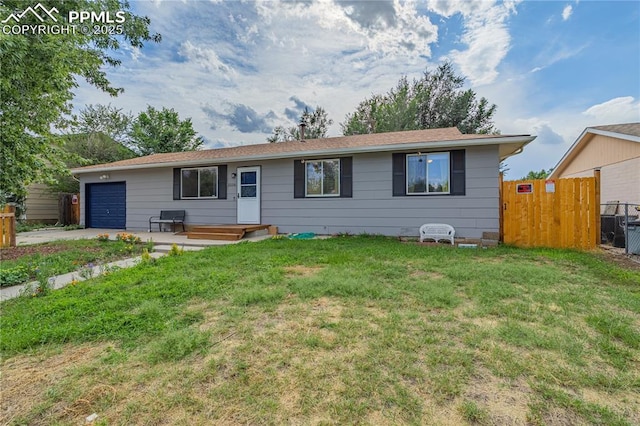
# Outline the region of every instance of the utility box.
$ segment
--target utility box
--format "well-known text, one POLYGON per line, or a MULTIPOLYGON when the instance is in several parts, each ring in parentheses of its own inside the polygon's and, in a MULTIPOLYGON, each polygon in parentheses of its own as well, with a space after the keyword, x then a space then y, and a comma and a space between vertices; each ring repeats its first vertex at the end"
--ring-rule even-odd
POLYGON ((628 223, 628 242, 627 240, 628 248, 628 252, 632 254, 640 254, 640 220, 636 220, 628 223))

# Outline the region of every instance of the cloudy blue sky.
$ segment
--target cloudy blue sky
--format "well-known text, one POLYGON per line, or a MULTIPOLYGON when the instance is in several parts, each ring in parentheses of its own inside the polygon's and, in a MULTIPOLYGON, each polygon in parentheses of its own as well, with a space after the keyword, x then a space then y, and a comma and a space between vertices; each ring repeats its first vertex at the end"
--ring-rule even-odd
POLYGON ((553 167, 586 126, 640 121, 640 1, 436 1, 217 1, 132 1, 133 12, 150 17, 152 30, 163 35, 161 44, 149 44, 142 49, 122 51, 122 66, 107 72, 112 82, 126 90, 117 98, 111 98, 83 84, 78 88, 74 102, 76 110, 86 104, 108 103, 135 114, 148 106, 176 108, 182 118, 191 118, 197 131, 214 147, 264 142, 276 125, 294 125, 304 107, 323 106, 334 122, 329 135, 340 136, 340 122, 368 95, 387 92, 403 74, 414 78, 446 60, 452 61, 458 73, 466 77, 466 85, 498 106, 495 122, 503 134, 534 134, 539 137, 521 154, 508 160, 508 178, 517 179, 531 170, 553 167))

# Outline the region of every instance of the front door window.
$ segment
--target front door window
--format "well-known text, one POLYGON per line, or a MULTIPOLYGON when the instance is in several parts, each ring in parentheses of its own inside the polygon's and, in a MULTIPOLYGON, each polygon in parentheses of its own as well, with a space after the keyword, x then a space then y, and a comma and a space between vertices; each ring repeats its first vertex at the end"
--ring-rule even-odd
POLYGON ((241 172, 240 177, 240 194, 239 194, 241 198, 253 198, 257 197, 257 171, 248 171, 246 172, 241 172))

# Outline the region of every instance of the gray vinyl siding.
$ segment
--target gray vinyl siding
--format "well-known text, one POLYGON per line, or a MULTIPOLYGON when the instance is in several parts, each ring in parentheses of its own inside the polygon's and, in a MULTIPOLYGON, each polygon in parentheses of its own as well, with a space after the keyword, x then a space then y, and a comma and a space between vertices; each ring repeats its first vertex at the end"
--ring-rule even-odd
MULTIPOLYGON (((353 154, 353 198, 293 198, 293 159, 265 161, 259 163, 228 163, 228 200, 173 200, 173 168, 163 168, 132 171, 110 172, 110 182, 127 181, 127 229, 136 230, 147 229, 149 216, 158 215, 160 210, 183 209, 187 211, 186 222, 190 224, 236 224, 236 180, 231 177, 238 167, 261 165, 261 176, 261 223, 278 226, 280 233, 313 232, 320 234, 332 234, 341 232, 381 234, 395 236, 417 236, 419 226, 425 223, 447 223, 454 226, 459 237, 480 238, 483 231, 497 232, 499 227, 498 160, 498 146, 466 148, 466 196, 441 195, 392 197, 392 153, 353 154)), ((81 175, 81 197, 86 183, 100 182, 97 175, 81 175)), ((84 208, 80 218, 84 224, 84 208)))
MULTIPOLYGON (((186 216, 185 221, 190 224, 231 223, 235 223, 235 199, 219 200, 173 200, 173 168, 159 168, 130 171, 111 171, 108 182, 126 181, 126 229, 131 230, 146 230, 149 225, 148 221, 150 216, 158 216, 161 210, 186 210, 186 216)), ((102 183, 99 179, 100 174, 93 175, 81 175, 80 180, 81 200, 85 200, 85 183, 102 183)), ((81 224, 85 224, 85 201, 82 201, 81 210, 81 224)))
POLYGON ((262 222, 278 226, 280 232, 314 232, 320 234, 331 234, 340 232, 411 236, 417 236, 419 226, 429 222, 448 223, 455 227, 458 235, 469 238, 480 238, 483 231, 497 232, 499 227, 498 160, 497 146, 466 149, 466 196, 437 195, 392 197, 392 168, 391 153, 362 154, 353 156, 353 198, 314 198, 296 199, 292 198, 293 160, 273 161, 263 168, 263 187, 262 222))

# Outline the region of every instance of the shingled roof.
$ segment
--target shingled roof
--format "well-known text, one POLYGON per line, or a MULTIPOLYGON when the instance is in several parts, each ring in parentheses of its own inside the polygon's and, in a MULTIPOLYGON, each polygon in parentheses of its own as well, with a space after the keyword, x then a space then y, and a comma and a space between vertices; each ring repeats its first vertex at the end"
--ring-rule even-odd
POLYGON ((403 149, 410 149, 476 145, 504 144, 506 149, 501 149, 501 157, 512 155, 523 146, 535 138, 528 135, 497 135, 463 134, 456 127, 446 128, 357 135, 275 143, 267 143, 194 151, 156 154, 104 164, 94 165, 73 169, 72 172, 76 174, 112 170, 178 166, 263 159, 292 158, 298 156, 347 154, 353 152, 376 152, 403 149))
POLYGON ((599 130, 627 135, 633 136, 640 137, 640 122, 636 123, 630 123, 610 125, 594 126, 590 128, 599 130))

